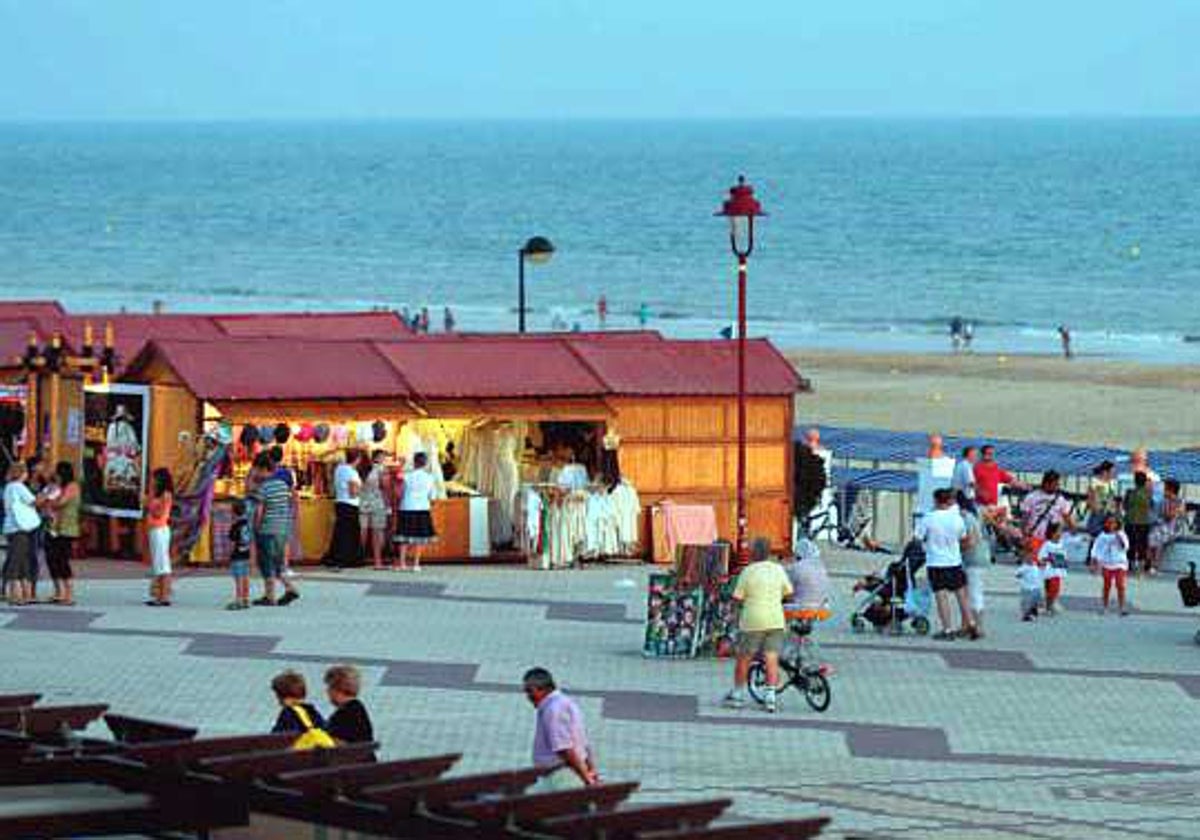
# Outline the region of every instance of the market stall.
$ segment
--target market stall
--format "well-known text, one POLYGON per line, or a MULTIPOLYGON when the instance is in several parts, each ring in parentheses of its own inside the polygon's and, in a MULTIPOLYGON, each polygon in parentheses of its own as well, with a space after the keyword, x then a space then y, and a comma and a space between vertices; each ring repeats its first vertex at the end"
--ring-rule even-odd
MULTIPOLYGON (((664 502, 711 507, 718 536, 732 537, 736 451, 733 344, 725 342, 679 342, 641 335, 464 337, 326 342, 293 338, 151 342, 130 366, 124 379, 148 386, 152 395, 149 452, 153 463, 183 474, 194 471, 205 434, 230 440, 230 458, 215 488, 213 555, 221 557, 222 500, 238 496, 253 455, 270 447, 281 447, 285 465, 297 476, 298 512, 293 557, 316 561, 324 555, 333 518, 332 470, 348 452, 380 450, 397 469, 424 451, 433 465, 438 497, 432 511, 439 538, 426 560, 526 559, 533 568, 563 568, 585 560, 653 555, 655 508, 664 502)), ((749 449, 751 533, 784 548, 790 542, 790 429, 793 395, 802 384, 785 360, 765 342, 750 343, 749 449)))

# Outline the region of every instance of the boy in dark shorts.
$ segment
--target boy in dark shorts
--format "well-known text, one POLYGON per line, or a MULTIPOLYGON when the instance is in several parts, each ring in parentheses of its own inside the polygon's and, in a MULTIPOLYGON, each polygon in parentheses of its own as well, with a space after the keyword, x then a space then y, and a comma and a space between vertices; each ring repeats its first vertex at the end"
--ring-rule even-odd
POLYGON ((347 665, 338 665, 330 668, 325 672, 324 679, 329 700, 336 707, 336 711, 330 717, 326 728, 330 735, 339 743, 369 743, 374 741, 373 726, 365 707, 358 698, 361 687, 361 675, 357 668, 347 665))
POLYGON ((245 500, 238 499, 234 501, 232 508, 234 519, 229 531, 228 537, 231 548, 230 563, 230 572, 234 582, 235 599, 226 606, 226 610, 241 610, 250 608, 249 584, 252 538, 245 500))

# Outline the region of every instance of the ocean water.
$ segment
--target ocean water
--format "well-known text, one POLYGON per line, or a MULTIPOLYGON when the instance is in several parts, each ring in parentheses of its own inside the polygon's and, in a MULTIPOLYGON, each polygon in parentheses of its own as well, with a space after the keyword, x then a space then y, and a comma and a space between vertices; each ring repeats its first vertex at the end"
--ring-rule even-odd
POLYGON ((462 329, 513 329, 518 249, 531 234, 547 235, 558 248, 552 262, 527 269, 531 328, 596 327, 595 301, 607 297, 610 327, 636 327, 639 306, 647 305, 651 326, 680 336, 714 336, 735 317, 735 274, 724 221, 712 216, 737 174, 745 172, 770 215, 760 223, 750 270, 750 331, 787 345, 889 350, 946 349, 949 318, 974 320, 980 352, 1056 352, 1058 323, 1070 325, 1078 352, 1160 361, 1200 361, 1200 120, 815 120, 740 122, 460 122, 0 125, 0 297, 57 297, 75 309, 146 309, 158 298, 172 311, 430 306, 439 326, 441 306, 451 305, 462 329))

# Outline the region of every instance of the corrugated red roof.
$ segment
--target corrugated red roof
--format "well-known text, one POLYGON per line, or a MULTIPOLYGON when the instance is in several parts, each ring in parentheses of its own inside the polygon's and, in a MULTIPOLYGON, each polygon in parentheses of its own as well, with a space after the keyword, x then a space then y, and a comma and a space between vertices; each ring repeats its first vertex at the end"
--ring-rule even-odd
POLYGON ((531 341, 518 338, 494 336, 490 339, 444 339, 380 343, 376 345, 380 353, 391 362, 423 399, 495 399, 533 397, 580 397, 603 396, 608 390, 579 359, 563 341, 531 341))
POLYGON ((365 341, 318 343, 302 339, 223 339, 216 341, 155 340, 146 347, 131 367, 129 374, 134 376, 157 352, 197 397, 207 400, 345 400, 379 398, 409 400, 413 391, 400 374, 371 343, 365 341))
MULTIPOLYGON (((614 395, 637 396, 727 396, 737 394, 737 343, 733 341, 665 341, 642 343, 611 343, 596 339, 570 341, 572 348, 614 395)), ((767 340, 751 340, 747 346, 747 393, 751 395, 791 395, 802 389, 804 382, 783 356, 767 340)))
POLYGON ((219 315, 211 316, 222 331, 231 337, 296 337, 319 341, 356 339, 389 340, 411 336, 411 331, 397 312, 386 311, 366 311, 341 313, 278 313, 219 315))
POLYGON ((17 301, 0 301, 0 320, 6 320, 18 318, 31 318, 53 320, 66 317, 67 313, 58 301, 26 300, 19 300, 17 301))

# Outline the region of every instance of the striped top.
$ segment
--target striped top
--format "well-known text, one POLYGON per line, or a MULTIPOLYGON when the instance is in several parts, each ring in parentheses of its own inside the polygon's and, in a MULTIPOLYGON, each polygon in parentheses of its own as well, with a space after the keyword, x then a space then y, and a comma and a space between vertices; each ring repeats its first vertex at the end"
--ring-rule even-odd
POLYGON ((260 484, 254 492, 257 502, 262 505, 262 517, 255 531, 260 534, 279 536, 287 536, 291 525, 291 491, 285 482, 276 476, 272 476, 260 484))

